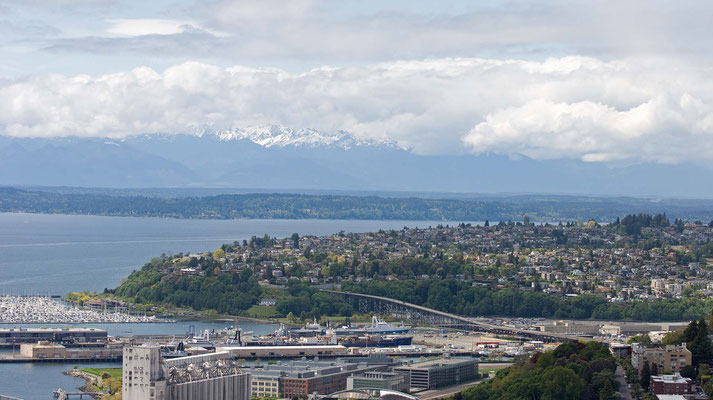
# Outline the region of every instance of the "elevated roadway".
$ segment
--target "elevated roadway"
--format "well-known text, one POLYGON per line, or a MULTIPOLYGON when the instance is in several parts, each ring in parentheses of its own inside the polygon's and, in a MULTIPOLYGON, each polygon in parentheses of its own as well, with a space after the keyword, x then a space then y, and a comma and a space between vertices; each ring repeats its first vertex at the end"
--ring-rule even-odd
POLYGON ((508 335, 518 338, 548 342, 576 341, 582 339, 592 339, 579 336, 557 333, 544 332, 504 325, 495 324, 475 318, 469 318, 390 298, 358 293, 322 289, 321 291, 334 296, 340 296, 357 306, 360 312, 365 312, 369 311, 395 315, 414 321, 445 327, 503 335, 508 335))

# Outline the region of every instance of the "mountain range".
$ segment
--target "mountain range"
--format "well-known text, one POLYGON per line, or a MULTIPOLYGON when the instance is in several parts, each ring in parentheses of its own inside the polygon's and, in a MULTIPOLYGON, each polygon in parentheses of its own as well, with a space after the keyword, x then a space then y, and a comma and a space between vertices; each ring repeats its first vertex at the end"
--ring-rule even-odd
POLYGON ((190 134, 149 134, 118 139, 66 137, 56 138, 19 138, 0 136, 0 186, 64 186, 122 188, 238 188, 283 191, 316 190, 447 192, 470 193, 533 193, 683 197, 711 197, 712 171, 708 167, 692 164, 669 165, 649 163, 618 166, 567 159, 536 160, 523 156, 514 157, 494 154, 466 155, 419 155, 388 141, 360 139, 344 131, 326 133, 311 129, 296 129, 275 125, 217 131, 201 128, 190 134))

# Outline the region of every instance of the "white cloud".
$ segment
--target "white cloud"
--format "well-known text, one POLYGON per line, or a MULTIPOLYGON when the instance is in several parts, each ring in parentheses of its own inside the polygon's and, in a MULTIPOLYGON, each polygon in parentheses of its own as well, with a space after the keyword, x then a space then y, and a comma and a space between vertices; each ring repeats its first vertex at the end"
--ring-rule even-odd
POLYGON ((218 127, 240 127, 250 125, 278 123, 298 128, 311 127, 323 130, 347 129, 362 137, 389 138, 420 153, 456 154, 490 152, 544 158, 576 158, 591 162, 646 161, 670 163, 691 160, 710 164, 713 157, 713 83, 710 79, 712 68, 710 64, 636 58, 606 61, 589 57, 561 57, 543 61, 507 60, 469 58, 408 60, 351 67, 324 67, 293 74, 282 70, 236 66, 227 68, 196 62, 180 64, 160 72, 144 66, 128 72, 93 76, 50 75, 0 82, 0 132, 16 136, 57 136, 66 135, 119 137, 150 132, 186 132, 190 126, 209 124, 218 127))
POLYGON ((225 36, 225 34, 209 30, 202 27, 194 21, 182 20, 156 19, 112 19, 107 21, 110 25, 106 32, 110 34, 133 37, 137 36, 154 35, 175 35, 187 32, 196 31, 207 32, 215 36, 225 36))

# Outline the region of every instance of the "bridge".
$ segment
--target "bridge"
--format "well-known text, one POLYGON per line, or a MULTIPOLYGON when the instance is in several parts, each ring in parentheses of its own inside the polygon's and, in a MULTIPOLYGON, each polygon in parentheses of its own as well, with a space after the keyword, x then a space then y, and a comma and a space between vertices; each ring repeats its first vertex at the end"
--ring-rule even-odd
POLYGON ((576 341, 583 338, 578 336, 556 333, 551 333, 494 324, 474 318, 468 318, 389 298, 365 294, 322 289, 321 291, 336 297, 340 297, 349 303, 360 312, 373 312, 391 315, 411 321, 441 327, 511 336, 522 339, 533 340, 539 340, 545 342, 553 342, 576 341))

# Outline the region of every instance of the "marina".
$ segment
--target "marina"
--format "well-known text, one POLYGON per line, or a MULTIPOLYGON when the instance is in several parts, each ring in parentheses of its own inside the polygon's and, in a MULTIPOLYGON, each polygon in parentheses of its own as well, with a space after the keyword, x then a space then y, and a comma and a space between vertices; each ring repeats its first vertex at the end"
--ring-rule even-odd
POLYGON ((78 308, 47 296, 13 296, 5 295, 0 297, 0 323, 9 324, 35 324, 82 323, 137 323, 170 322, 158 319, 154 316, 136 315, 114 311, 99 310, 78 308))

